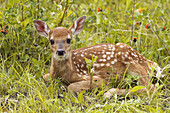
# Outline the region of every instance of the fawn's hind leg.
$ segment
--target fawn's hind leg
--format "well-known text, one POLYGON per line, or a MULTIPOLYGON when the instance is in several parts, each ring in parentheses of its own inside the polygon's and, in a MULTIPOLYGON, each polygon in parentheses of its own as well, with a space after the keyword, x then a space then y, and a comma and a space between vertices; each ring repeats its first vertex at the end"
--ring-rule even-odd
POLYGON ((91 88, 92 89, 96 88, 97 87, 101 87, 102 85, 107 83, 107 81, 102 78, 98 77, 101 75, 94 75, 93 78, 92 84, 90 84, 90 76, 87 76, 89 77, 85 79, 85 80, 77 82, 72 83, 68 86, 68 90, 70 90, 75 93, 80 92, 83 90, 87 90, 91 88))
MULTIPOLYGON (((141 85, 147 86, 147 85, 149 81, 149 76, 146 69, 138 63, 134 63, 136 64, 131 63, 128 68, 127 73, 131 74, 135 76, 140 75, 139 81, 141 85)), ((114 94, 117 93, 119 95, 125 95, 126 91, 130 92, 132 94, 128 88, 128 90, 124 89, 113 88, 111 89, 104 94, 104 97, 109 98, 114 94)), ((152 92, 154 90, 154 86, 155 85, 151 84, 150 83, 149 88, 152 92)), ((142 89, 137 92, 142 93, 144 93, 148 90, 145 88, 142 89)))
POLYGON ((68 90, 73 92, 74 93, 81 92, 82 90, 86 90, 90 89, 90 81, 81 81, 79 82, 72 83, 68 86, 68 90))

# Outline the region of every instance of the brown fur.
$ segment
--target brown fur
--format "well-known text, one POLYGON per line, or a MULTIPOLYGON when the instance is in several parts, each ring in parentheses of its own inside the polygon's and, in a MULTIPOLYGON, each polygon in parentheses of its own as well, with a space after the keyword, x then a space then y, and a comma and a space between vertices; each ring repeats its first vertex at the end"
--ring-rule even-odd
MULTIPOLYGON (((43 76, 45 77, 43 77, 47 82, 49 77, 54 78, 58 77, 70 83, 68 87, 68 89, 76 93, 90 88, 100 87, 103 83, 107 85, 109 83, 111 76, 116 77, 117 73, 119 75, 118 78, 120 80, 125 72, 131 74, 136 75, 134 76, 140 75, 140 79, 139 80, 141 85, 143 85, 147 86, 147 82, 149 79, 148 70, 150 73, 150 69, 148 65, 152 66, 153 62, 145 58, 136 51, 130 47, 125 44, 121 43, 115 44, 117 45, 107 44, 100 44, 89 47, 82 48, 75 50, 71 51, 71 45, 67 43, 67 39, 70 38, 72 39, 73 34, 77 34, 82 30, 84 23, 84 21, 85 17, 81 17, 67 30, 66 28, 62 27, 55 28, 54 30, 50 30, 48 37, 49 41, 50 39, 54 40, 54 44, 50 46, 53 53, 52 56, 52 62, 50 70, 50 73, 43 76), (92 55, 97 58, 97 60, 94 64, 92 68, 94 71, 93 79, 93 83, 91 87, 90 85, 90 77, 88 71, 87 65, 84 58, 85 57, 89 59, 92 59, 92 55), (58 49, 58 41, 63 42, 63 48, 62 48, 65 52, 64 56, 59 56, 55 53, 58 49), (108 68, 114 69, 112 71, 108 70, 108 68), (77 27, 75 29, 75 25, 76 23, 77 27)), ((121 89, 111 88, 104 96, 109 98, 112 94, 117 92, 119 94, 125 94, 125 89, 121 89)), ((37 28, 42 26, 42 23, 37 23, 35 25, 37 29, 41 29, 42 31, 42 28, 37 28), (37 24, 41 24, 41 26, 36 26, 37 24)), ((149 88, 153 91, 154 87, 151 83, 149 88)), ((145 87, 144 89, 140 90, 140 92, 146 92, 146 91, 145 87)), ((48 28, 45 32, 49 32, 49 27, 45 27, 48 28)), ((40 35, 45 36, 41 34, 43 33, 38 31, 40 35)))

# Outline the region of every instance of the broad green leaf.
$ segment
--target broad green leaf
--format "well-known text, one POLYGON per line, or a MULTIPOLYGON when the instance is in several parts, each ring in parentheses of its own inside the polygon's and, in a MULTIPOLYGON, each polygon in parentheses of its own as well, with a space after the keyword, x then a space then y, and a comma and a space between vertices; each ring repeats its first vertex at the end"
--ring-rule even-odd
POLYGON ((89 67, 91 63, 91 61, 90 60, 84 57, 85 61, 86 62, 89 67))
POLYGON ((24 19, 23 25, 24 23, 24 27, 29 23, 30 19, 29 18, 25 20, 24 19))
POLYGON ((93 65, 94 61, 95 63, 98 57, 97 56, 93 59, 92 63, 93 65))
POLYGON ((84 90, 83 92, 82 90, 78 96, 78 102, 81 103, 84 101, 84 90))

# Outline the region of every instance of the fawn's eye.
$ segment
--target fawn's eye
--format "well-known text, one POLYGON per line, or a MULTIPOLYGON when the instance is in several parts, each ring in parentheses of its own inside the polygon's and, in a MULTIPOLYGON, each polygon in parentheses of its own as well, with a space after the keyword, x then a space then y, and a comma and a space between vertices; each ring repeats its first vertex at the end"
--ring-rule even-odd
POLYGON ((52 46, 54 44, 54 40, 51 39, 50 42, 52 46))
POLYGON ((67 43, 70 44, 71 43, 71 39, 67 39, 67 43))

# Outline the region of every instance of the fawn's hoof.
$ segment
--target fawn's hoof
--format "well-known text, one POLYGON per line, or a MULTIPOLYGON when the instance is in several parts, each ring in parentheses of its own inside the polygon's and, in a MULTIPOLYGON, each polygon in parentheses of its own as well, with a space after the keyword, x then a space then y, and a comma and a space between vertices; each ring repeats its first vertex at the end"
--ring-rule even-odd
POLYGON ((50 74, 48 73, 49 74, 45 74, 43 77, 43 78, 45 81, 49 81, 50 79, 50 74))
POLYGON ((108 98, 108 99, 112 97, 112 94, 110 92, 106 92, 104 95, 104 98, 108 98))
POLYGON ((104 98, 111 98, 113 95, 117 90, 113 88, 111 89, 104 94, 104 98))

